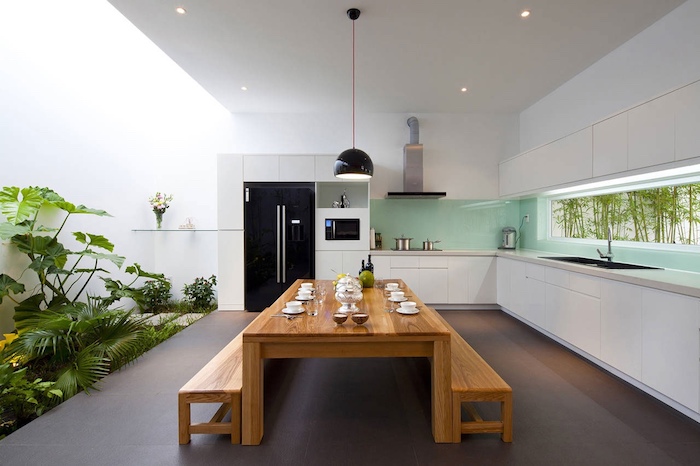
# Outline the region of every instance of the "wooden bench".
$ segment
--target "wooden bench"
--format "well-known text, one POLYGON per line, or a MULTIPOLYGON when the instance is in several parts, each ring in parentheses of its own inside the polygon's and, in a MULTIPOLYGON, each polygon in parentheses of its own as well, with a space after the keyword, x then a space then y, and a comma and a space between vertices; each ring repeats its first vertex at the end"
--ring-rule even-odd
POLYGON ((451 332, 452 381, 451 386, 453 397, 453 442, 457 443, 461 442, 461 434, 486 433, 500 433, 503 442, 512 442, 513 431, 512 426, 512 389, 486 362, 446 321, 442 319, 451 332), (475 402, 500 402, 500 419, 491 421, 482 419, 473 404, 475 402), (463 404, 471 419, 463 422, 461 410, 463 404))
POLYGON ((191 434, 231 434, 231 443, 238 444, 241 440, 241 402, 242 380, 242 331, 181 388, 178 393, 178 432, 180 445, 190 443, 191 434), (192 423, 190 405, 194 403, 223 403, 209 422, 199 423, 192 423), (231 411, 231 422, 222 422, 228 411, 231 411))

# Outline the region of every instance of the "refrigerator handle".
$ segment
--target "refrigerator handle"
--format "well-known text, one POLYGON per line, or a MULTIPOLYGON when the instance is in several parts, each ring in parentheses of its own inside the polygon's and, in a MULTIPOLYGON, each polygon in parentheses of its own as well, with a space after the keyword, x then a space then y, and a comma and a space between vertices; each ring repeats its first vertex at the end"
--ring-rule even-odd
POLYGON ((282 273, 282 283, 286 283, 286 205, 282 205, 282 235, 281 239, 282 251, 282 265, 281 269, 282 273))
POLYGON ((281 206, 277 204, 276 209, 276 221, 277 225, 276 232, 276 277, 277 283, 281 282, 280 266, 281 248, 281 236, 280 232, 281 228, 280 216, 281 206))

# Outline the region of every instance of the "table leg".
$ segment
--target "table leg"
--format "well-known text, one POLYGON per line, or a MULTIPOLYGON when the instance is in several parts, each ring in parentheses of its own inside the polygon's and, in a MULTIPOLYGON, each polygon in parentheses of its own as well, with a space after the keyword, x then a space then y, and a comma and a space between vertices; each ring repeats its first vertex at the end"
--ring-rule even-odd
POLYGON ((451 381, 451 352, 449 340, 439 340, 434 342, 433 356, 432 361, 432 419, 433 435, 436 443, 450 443, 454 442, 452 430, 452 404, 451 381))
POLYGON ((263 434, 263 418, 264 414, 263 391, 263 362, 261 356, 261 348, 260 343, 249 343, 243 342, 243 349, 242 405, 242 410, 241 423, 242 421, 241 443, 245 445, 260 445, 263 434))

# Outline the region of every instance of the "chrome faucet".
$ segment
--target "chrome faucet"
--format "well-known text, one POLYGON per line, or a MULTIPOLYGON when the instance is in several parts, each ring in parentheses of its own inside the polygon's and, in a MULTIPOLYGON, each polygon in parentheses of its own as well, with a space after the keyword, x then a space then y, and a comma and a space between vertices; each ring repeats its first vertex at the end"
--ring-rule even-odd
POLYGON ((608 228, 608 235, 607 239, 608 245, 608 249, 607 253, 603 253, 598 247, 597 251, 599 254, 600 258, 607 258, 607 260, 611 262, 614 255, 612 252, 611 248, 612 238, 612 228, 610 225, 608 228))

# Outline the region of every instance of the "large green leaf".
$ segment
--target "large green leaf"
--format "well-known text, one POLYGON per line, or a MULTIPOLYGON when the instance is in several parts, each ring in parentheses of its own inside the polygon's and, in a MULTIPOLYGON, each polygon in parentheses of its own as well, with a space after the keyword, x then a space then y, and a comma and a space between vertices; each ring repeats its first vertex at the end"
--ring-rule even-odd
POLYGON ((114 244, 110 242, 107 238, 101 235, 96 235, 88 233, 74 232, 73 234, 78 242, 91 246, 101 248, 112 252, 114 248, 114 244))
POLYGON ((135 274, 140 278, 151 278, 157 280, 164 281, 166 280, 164 274, 160 274, 147 272, 141 269, 140 265, 138 263, 134 263, 133 266, 129 266, 125 269, 126 273, 135 274))
POLYGON ((0 194, 0 211, 10 224, 19 224, 26 220, 33 220, 44 202, 44 199, 36 188, 23 188, 21 192, 19 187, 4 187, 0 194), (20 192, 22 197, 20 200, 20 192))
POLYGON ((120 269, 125 260, 125 257, 113 254, 109 254, 95 253, 91 251, 86 251, 83 255, 90 258, 97 260, 108 260, 115 264, 120 269))
POLYGON ((15 294, 19 294, 25 292, 25 285, 16 281, 12 278, 5 274, 0 274, 0 301, 1 303, 5 296, 9 296, 10 293, 15 294))
POLYGON ((51 203, 61 209, 71 214, 91 214, 101 216, 112 216, 104 210, 89 208, 83 205, 79 205, 77 206, 69 202, 65 201, 57 201, 51 203))
POLYGON ((38 293, 29 297, 18 304, 15 308, 15 314, 14 316, 15 324, 18 330, 22 330, 25 328, 32 328, 29 324, 25 325, 26 321, 34 317, 36 313, 41 313, 43 301, 45 297, 43 293, 38 293))
POLYGON ((30 230, 30 228, 27 224, 23 223, 15 225, 9 222, 5 222, 0 225, 0 239, 7 240, 17 235, 23 235, 27 234, 30 230))

